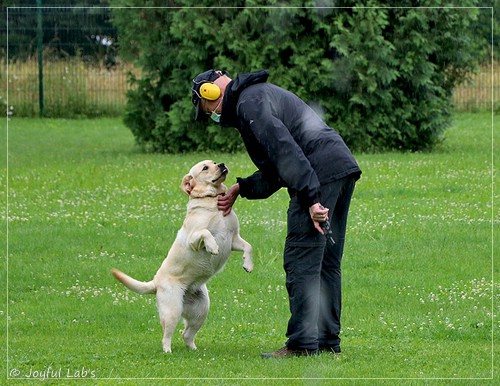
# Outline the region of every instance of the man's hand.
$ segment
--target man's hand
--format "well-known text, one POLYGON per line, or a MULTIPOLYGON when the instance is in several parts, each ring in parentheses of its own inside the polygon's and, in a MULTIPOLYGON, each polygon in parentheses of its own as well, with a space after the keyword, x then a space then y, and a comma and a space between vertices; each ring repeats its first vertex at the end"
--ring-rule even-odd
POLYGON ((240 188, 238 184, 234 184, 236 185, 231 186, 226 194, 218 196, 218 209, 222 211, 224 216, 227 216, 231 211, 234 203, 238 197, 240 188))
POLYGON ((324 208, 320 203, 317 203, 309 207, 309 211, 312 221, 313 219, 314 227, 324 236, 324 232, 320 224, 328 220, 328 214, 329 210, 328 208, 324 208))

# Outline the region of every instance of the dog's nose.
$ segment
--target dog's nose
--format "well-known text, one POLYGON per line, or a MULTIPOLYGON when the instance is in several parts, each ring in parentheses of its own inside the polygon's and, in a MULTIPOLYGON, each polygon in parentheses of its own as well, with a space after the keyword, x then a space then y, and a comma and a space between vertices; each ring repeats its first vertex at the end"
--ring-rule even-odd
POLYGON ((226 167, 224 163, 220 163, 218 166, 221 170, 225 169, 226 167))

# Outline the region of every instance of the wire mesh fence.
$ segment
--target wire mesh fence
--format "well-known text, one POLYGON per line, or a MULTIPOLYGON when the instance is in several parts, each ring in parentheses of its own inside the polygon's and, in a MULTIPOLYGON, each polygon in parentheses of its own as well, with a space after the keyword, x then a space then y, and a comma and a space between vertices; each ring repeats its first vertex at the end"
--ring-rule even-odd
MULTIPOLYGON (((127 81, 127 74, 131 72, 140 73, 131 64, 121 61, 118 55, 118 34, 111 22, 111 10, 106 7, 13 7, 1 10, 1 19, 5 24, 6 51, 0 49, 0 53, 7 61, 7 74, 0 73, 0 103, 6 100, 7 95, 1 95, 8 90, 8 111, 16 116, 37 116, 42 112, 45 117, 90 117, 119 115, 123 113, 126 101, 127 81)), ((461 111, 489 110, 492 106, 492 99, 500 90, 500 77, 496 68, 488 65, 481 68, 481 72, 472 76, 471 81, 465 83, 456 89, 453 99, 456 110, 461 111)))
POLYGON ((454 91, 453 100, 456 111, 466 111, 471 112, 478 111, 491 110, 498 111, 500 108, 500 104, 498 100, 498 95, 500 95, 500 70, 496 63, 481 65, 479 72, 471 75, 471 79, 458 86, 454 91))
POLYGON ((15 116, 34 116, 41 112, 48 117, 75 117, 82 116, 89 117, 122 114, 126 98, 127 82, 127 73, 134 70, 131 65, 121 62, 117 55, 117 33, 110 21, 110 9, 105 7, 22 7, 5 10, 6 27, 8 78, 2 76, 2 80, 9 93, 9 103, 13 108, 15 116))

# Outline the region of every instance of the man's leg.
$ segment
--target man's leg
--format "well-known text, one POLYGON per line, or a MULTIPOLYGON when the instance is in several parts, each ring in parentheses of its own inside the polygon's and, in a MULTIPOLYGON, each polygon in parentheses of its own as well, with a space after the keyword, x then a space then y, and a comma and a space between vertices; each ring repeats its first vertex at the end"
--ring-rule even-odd
POLYGON ((307 209, 300 206, 295 196, 290 202, 288 213, 288 232, 284 254, 284 267, 286 274, 286 285, 289 297, 291 317, 288 324, 287 335, 287 347, 291 349, 297 349, 318 350, 318 320, 320 309, 320 285, 321 267, 326 240, 315 229, 307 209))
POLYGON ((318 324, 319 332, 319 346, 323 348, 328 348, 336 352, 340 352, 340 340, 342 297, 342 287, 341 264, 345 241, 346 226, 349 207, 355 184, 355 178, 348 177, 327 185, 322 191, 324 205, 330 209, 329 216, 335 244, 333 246, 328 243, 323 258, 321 273, 321 283, 320 312, 318 324))

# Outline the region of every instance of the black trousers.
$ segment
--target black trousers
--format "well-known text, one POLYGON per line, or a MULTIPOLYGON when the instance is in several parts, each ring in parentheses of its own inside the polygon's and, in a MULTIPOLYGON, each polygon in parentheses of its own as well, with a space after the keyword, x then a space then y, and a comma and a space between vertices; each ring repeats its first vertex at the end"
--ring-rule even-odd
POLYGON ((288 339, 287 346, 292 349, 301 348, 314 350, 321 346, 340 346, 340 339, 342 295, 341 286, 341 264, 344 247, 347 218, 351 199, 358 176, 352 175, 322 186, 321 197, 321 204, 329 209, 329 216, 335 242, 334 247, 326 242, 326 238, 315 229, 307 208, 302 207, 298 201, 297 197, 291 197, 288 213, 288 230, 284 253, 284 267, 286 274, 286 285, 289 297, 290 309, 291 314, 286 335, 288 339))

